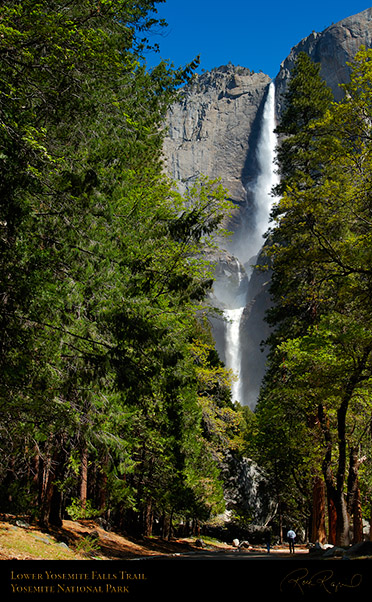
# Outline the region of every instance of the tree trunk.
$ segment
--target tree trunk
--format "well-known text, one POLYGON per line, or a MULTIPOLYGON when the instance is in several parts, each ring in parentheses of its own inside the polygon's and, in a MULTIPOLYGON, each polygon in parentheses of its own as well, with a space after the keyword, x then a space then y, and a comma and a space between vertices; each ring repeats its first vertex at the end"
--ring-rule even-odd
POLYGON ((344 488, 346 473, 346 418, 349 404, 355 385, 355 374, 350 380, 347 387, 341 404, 337 412, 338 455, 338 463, 336 479, 336 485, 337 491, 335 500, 337 512, 337 530, 336 545, 341 546, 347 546, 350 542, 350 523, 347 505, 344 494, 344 488))
MULTIPOLYGON (((100 474, 98 490, 98 502, 100 510, 105 510, 109 513, 109 508, 106 508, 107 504, 107 496, 108 478, 107 473, 108 475, 108 468, 109 462, 107 454, 102 461, 101 469, 99 473, 100 474)), ((124 474, 123 478, 124 482, 126 478, 124 474)))
POLYGON ((332 438, 329 426, 329 421, 324 411, 324 407, 319 405, 318 410, 318 414, 326 446, 326 450, 322 465, 323 474, 327 489, 328 503, 329 529, 329 543, 341 546, 345 546, 349 544, 349 516, 347 510, 347 505, 343 492, 344 488, 346 465, 346 426, 345 422, 348 403, 352 393, 348 390, 345 395, 344 399, 337 413, 338 425, 338 462, 336 480, 334 478, 332 471, 332 457, 333 445, 332 438))
POLYGON ((15 474, 14 470, 15 466, 15 459, 14 457, 10 459, 8 469, 7 467, 6 475, 3 482, 3 486, 4 490, 8 492, 7 495, 7 499, 10 504, 12 504, 13 500, 13 498, 10 492, 10 487, 13 483, 15 480, 15 474))
POLYGON ((80 500, 82 508, 86 507, 87 496, 88 480, 88 451, 86 445, 82 451, 81 468, 81 472, 80 495, 80 500))
POLYGON ((338 492, 338 498, 336 507, 337 515, 337 526, 336 541, 336 545, 343 547, 350 545, 350 521, 349 516, 347 510, 347 506, 345 498, 343 492, 338 492))
POLYGON ((337 514, 335 505, 331 496, 328 494, 328 542, 333 545, 336 545, 337 531, 337 514))
POLYGON ((355 544, 363 541, 363 527, 362 512, 360 490, 358 485, 356 494, 354 499, 353 512, 353 544, 355 544))
POLYGON ((170 516, 164 511, 162 515, 162 523, 161 538, 165 540, 169 538, 170 528, 170 516))
POLYGON ((335 545, 336 543, 337 525, 337 514, 335 502, 336 492, 334 485, 334 480, 332 470, 332 452, 333 448, 328 416, 327 416, 322 404, 319 404, 318 409, 318 417, 325 443, 325 453, 322 465, 322 470, 326 487, 327 495, 328 521, 328 543, 335 545))
POLYGON ((170 540, 173 534, 173 512, 174 514, 173 507, 170 515, 169 524, 169 528, 168 541, 170 540))
POLYGON ((40 517, 40 524, 47 529, 51 526, 62 526, 62 493, 56 485, 56 481, 63 478, 64 471, 65 455, 63 448, 62 441, 55 441, 55 445, 53 453, 45 467, 41 508, 40 517))
POLYGON ((51 470, 49 476, 45 489, 42 504, 40 518, 40 525, 48 529, 51 526, 62 526, 62 497, 60 492, 55 485, 54 482, 55 473, 51 470))
POLYGON ((199 537, 200 535, 200 524, 198 519, 194 517, 192 523, 192 534, 195 536, 199 537))
POLYGON ((144 535, 148 537, 152 536, 153 518, 152 505, 151 500, 148 500, 145 505, 145 507, 143 513, 144 535))
POLYGON ((282 505, 280 501, 279 503, 279 543, 282 544, 283 542, 283 520, 282 509, 282 505))
POLYGON ((325 543, 327 538, 326 535, 325 514, 325 488, 324 481, 320 478, 316 476, 313 486, 313 508, 312 519, 311 542, 315 543, 316 542, 325 543))
POLYGON ((59 527, 63 525, 62 517, 63 495, 59 488, 54 485, 53 487, 50 507, 49 520, 49 525, 59 527))
POLYGON ((32 486, 31 490, 32 494, 33 504, 36 508, 40 507, 41 499, 40 495, 41 493, 42 476, 43 464, 40 452, 39 446, 35 443, 34 450, 34 454, 32 460, 31 473, 32 471, 32 486))
MULTIPOLYGON (((346 471, 346 456, 347 442, 346 421, 349 404, 356 387, 360 381, 367 362, 369 358, 372 348, 367 346, 359 360, 356 368, 350 377, 345 388, 342 400, 337 412, 338 463, 336 478, 336 486, 334 487, 331 467, 332 445, 332 439, 329 426, 329 422, 322 405, 318 405, 318 416, 321 426, 326 446, 326 452, 323 463, 323 472, 329 497, 335 504, 337 517, 336 544, 342 546, 349 545, 349 523, 348 504, 345 499, 344 494, 344 490, 346 471)), ((333 510, 332 508, 330 515, 332 517, 333 510)), ((333 537, 333 525, 332 527, 332 539, 333 537)), ((349 471, 350 478, 352 471, 349 471)))
POLYGON ((107 502, 107 490, 108 478, 106 473, 103 473, 102 475, 100 484, 99 489, 99 506, 100 510, 108 510, 106 511, 110 510, 106 508, 107 502))
POLYGON ((333 487, 327 484, 328 508, 329 533, 328 538, 329 543, 339 546, 348 546, 350 542, 350 522, 349 515, 347 511, 347 505, 345 497, 342 491, 340 492, 333 487))
POLYGON ((359 458, 358 450, 356 447, 352 447, 350 451, 350 459, 348 481, 348 508, 349 514, 353 516, 353 543, 358 543, 363 541, 363 526, 361 502, 360 495, 359 481, 358 474, 360 465, 365 461, 366 457, 359 458))

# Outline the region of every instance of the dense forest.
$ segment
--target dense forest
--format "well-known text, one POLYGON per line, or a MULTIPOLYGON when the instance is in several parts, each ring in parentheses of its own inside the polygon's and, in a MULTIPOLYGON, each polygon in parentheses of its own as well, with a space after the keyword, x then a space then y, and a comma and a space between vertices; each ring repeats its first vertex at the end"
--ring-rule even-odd
POLYGON ((1 177, 0 258, 1 304, 1 431, 0 511, 32 514, 43 526, 60 525, 63 517, 102 517, 131 532, 150 534, 155 521, 168 534, 173 516, 198 521, 223 508, 222 466, 227 450, 239 450, 242 413, 230 402, 229 375, 217 357, 208 325, 205 297, 212 284, 212 269, 203 258, 230 207, 218 182, 202 181, 183 199, 162 173, 163 118, 179 86, 190 78, 197 63, 178 69, 163 62, 149 72, 143 59, 150 48, 146 35, 163 24, 156 19, 155 0, 74 0, 8 1, 0 10, 1 97, 0 162, 1 177))
POLYGON ((354 59, 350 84, 344 85, 344 100, 338 103, 333 102, 331 93, 320 76, 320 66, 313 63, 305 53, 300 53, 294 67, 285 100, 285 109, 277 129, 281 142, 278 149, 278 164, 280 183, 274 191, 281 199, 273 205, 271 230, 267 234, 265 248, 267 267, 272 270, 271 285, 272 306, 267 318, 273 330, 269 342, 269 361, 257 409, 257 457, 268 467, 277 496, 279 525, 288 513, 300 525, 305 525, 308 517, 308 535, 311 541, 328 542, 342 546, 361 541, 363 534, 363 519, 371 520, 372 467, 371 460, 372 414, 372 351, 371 306, 372 296, 371 196, 372 52, 362 48, 354 59))
MULTIPOLYGON (((165 115, 180 86, 191 80, 198 60, 179 68, 161 60, 156 68, 146 68, 146 53, 157 49, 148 40, 166 24, 157 18, 156 5, 165 0, 10 0, 0 7, 0 251, 0 450, 0 513, 29 515, 46 528, 61 525, 64 518, 102 518, 117 528, 135 534, 170 536, 175 524, 196 525, 222 512, 233 459, 249 456, 266 471, 268 486, 279 508, 270 526, 278 537, 290 523, 310 540, 348 545, 352 526, 354 542, 363 539, 363 519, 371 520, 372 356, 372 227, 372 52, 362 48, 355 59, 342 102, 335 103, 316 66, 304 53, 299 55, 290 80, 279 131, 278 166, 280 181, 259 268, 270 271, 272 304, 267 317, 271 330, 267 371, 255 413, 231 401, 231 376, 217 356, 210 328, 208 294, 213 286, 213 266, 205 259, 224 234, 225 219, 231 209, 220 183, 203 178, 183 197, 165 175, 162 160, 165 115)), ((237 519, 248 525, 252 517, 240 515, 237 519)))

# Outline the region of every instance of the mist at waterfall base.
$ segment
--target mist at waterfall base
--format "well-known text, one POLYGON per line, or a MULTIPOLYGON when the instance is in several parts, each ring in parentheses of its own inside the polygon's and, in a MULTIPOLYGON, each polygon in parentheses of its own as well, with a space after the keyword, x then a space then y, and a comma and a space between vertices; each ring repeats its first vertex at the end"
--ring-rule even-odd
MULTIPOLYGON (((242 333, 242 323, 249 313, 250 309, 249 298, 249 288, 252 271, 250 266, 258 255, 264 243, 264 234, 268 231, 271 207, 274 200, 271 192, 273 187, 278 181, 278 177, 275 171, 275 152, 277 141, 274 131, 275 127, 275 86, 272 81, 269 86, 263 110, 259 137, 256 153, 258 169, 257 177, 250 190, 253 201, 253 221, 250 225, 249 230, 242 234, 238 245, 235 244, 232 252, 235 259, 235 265, 227 286, 215 285, 215 295, 222 303, 224 307, 223 313, 225 320, 224 358, 226 367, 234 373, 236 379, 232 384, 232 393, 233 401, 237 401, 242 405, 250 405, 253 410, 258 394, 257 374, 254 365, 250 367, 251 374, 242 374, 242 335, 247 337, 247 333, 242 333), (243 377, 248 383, 252 380, 252 389, 247 400, 242 385, 243 377)), ((260 324, 254 324, 255 328, 260 329, 260 324)))

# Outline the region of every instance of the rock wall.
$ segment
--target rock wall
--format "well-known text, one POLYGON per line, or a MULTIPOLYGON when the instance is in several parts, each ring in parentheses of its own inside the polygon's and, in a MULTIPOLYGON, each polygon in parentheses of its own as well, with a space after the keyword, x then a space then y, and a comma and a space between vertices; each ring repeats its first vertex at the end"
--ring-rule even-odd
POLYGON ((254 167, 247 159, 255 145, 257 130, 254 125, 270 77, 262 73, 255 73, 246 68, 226 65, 200 75, 196 75, 194 82, 179 91, 179 102, 172 107, 168 115, 168 135, 164 144, 167 172, 180 183, 181 190, 194 182, 196 178, 202 174, 212 178, 220 178, 224 187, 228 189, 230 197, 238 206, 246 203, 246 185, 254 173, 254 167))
MULTIPOLYGON (((215 260, 217 278, 214 297, 211 302, 223 309, 229 294, 236 289, 237 273, 237 260, 241 243, 250 234, 254 216, 250 189, 257 176, 257 163, 256 152, 263 108, 270 78, 263 73, 255 73, 244 67, 237 67, 230 64, 195 77, 195 82, 179 91, 179 100, 171 109, 168 116, 168 133, 164 146, 167 173, 179 183, 181 191, 187 188, 201 174, 214 178, 220 177, 235 207, 231 221, 226 225, 235 233, 226 244, 226 249, 215 260)), ((313 32, 293 48, 288 56, 282 63, 275 81, 276 89, 276 112, 279 117, 283 107, 283 98, 295 59, 299 52, 304 51, 315 61, 321 63, 321 74, 333 91, 336 101, 342 97, 342 90, 338 84, 348 82, 350 70, 346 63, 352 60, 361 45, 372 48, 372 7, 362 12, 332 25, 320 33, 313 32)), ((266 353, 261 350, 261 343, 269 333, 263 316, 270 304, 268 274, 254 272, 249 283, 243 278, 247 293, 247 303, 243 316, 241 328, 244 403, 254 408, 265 368, 266 353)), ((224 360, 224 325, 222 319, 213 320, 214 333, 219 354, 224 360)), ((240 265, 239 270, 245 269, 240 265)))
POLYGON ((283 107, 283 97, 295 59, 299 52, 304 51, 316 62, 321 64, 321 75, 332 90, 336 100, 340 100, 344 93, 338 85, 349 82, 350 67, 346 64, 352 60, 362 45, 368 48, 372 48, 372 7, 330 26, 320 33, 313 32, 293 48, 288 56, 282 63, 278 74, 275 79, 277 100, 277 111, 279 115, 283 107))

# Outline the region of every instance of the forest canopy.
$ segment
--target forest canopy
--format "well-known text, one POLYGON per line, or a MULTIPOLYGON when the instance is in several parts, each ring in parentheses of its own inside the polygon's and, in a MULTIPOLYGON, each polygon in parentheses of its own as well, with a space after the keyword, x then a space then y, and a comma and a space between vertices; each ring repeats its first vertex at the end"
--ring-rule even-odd
POLYGON ((284 112, 277 129, 282 139, 278 152, 280 183, 275 191, 281 197, 272 210, 272 229, 267 235, 265 251, 272 272, 271 285, 272 308, 267 315, 273 332, 268 342, 270 352, 267 371, 256 413, 258 424, 258 455, 273 475, 282 516, 296 516, 299 525, 307 521, 310 540, 346 546, 363 539, 363 518, 371 519, 372 326, 371 321, 371 195, 372 51, 361 48, 351 66, 351 82, 342 86, 345 98, 336 104, 320 75, 320 65, 313 63, 305 53, 300 53, 291 75, 284 112))
POLYGON ((198 60, 180 68, 163 61, 150 70, 146 65, 146 52, 157 50, 150 42, 151 32, 165 26, 155 7, 165 0, 22 0, 8 0, 0 9, 0 276, 0 512, 29 515, 46 528, 61 525, 64 518, 100 517, 129 533, 150 535, 155 526, 161 536, 170 536, 175 520, 196 524, 224 511, 234 461, 247 456, 260 466, 278 509, 270 526, 279 537, 289 523, 310 540, 344 545, 363 539, 363 520, 371 520, 372 468, 372 277, 371 203, 372 167, 372 51, 361 48, 351 66, 351 77, 338 104, 320 76, 320 66, 300 52, 292 71, 277 132, 280 140, 277 155, 280 179, 260 266, 270 272, 271 307, 266 318, 271 328, 267 369, 255 414, 231 402, 230 374, 218 357, 208 321, 208 295, 213 285, 213 267, 206 259, 221 237, 231 206, 219 182, 202 178, 183 197, 165 174, 162 153, 165 117, 181 86, 191 81, 198 60))
POLYGON ((153 27, 161 27, 154 0, 13 1, 0 8, 0 173, 0 329, 1 426, 0 509, 4 512, 32 514, 45 526, 60 525, 64 517, 102 516, 128 531, 150 534, 155 519, 167 530, 174 513, 197 521, 224 507, 220 452, 237 446, 241 416, 230 400, 229 378, 217 356, 204 315, 204 300, 213 282, 211 269, 203 257, 230 206, 219 183, 203 180, 183 199, 164 175, 162 162, 163 120, 180 84, 189 81, 198 61, 177 69, 163 61, 149 71, 144 56, 151 46, 147 38, 153 27))

